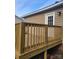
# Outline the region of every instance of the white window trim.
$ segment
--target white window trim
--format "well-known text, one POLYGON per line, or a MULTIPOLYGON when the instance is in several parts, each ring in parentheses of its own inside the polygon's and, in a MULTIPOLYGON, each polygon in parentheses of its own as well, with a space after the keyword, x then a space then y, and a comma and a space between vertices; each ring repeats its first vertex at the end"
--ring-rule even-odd
POLYGON ((51 13, 46 13, 45 16, 45 24, 49 25, 48 24, 48 16, 53 16, 53 25, 55 25, 55 12, 49 12, 51 13))

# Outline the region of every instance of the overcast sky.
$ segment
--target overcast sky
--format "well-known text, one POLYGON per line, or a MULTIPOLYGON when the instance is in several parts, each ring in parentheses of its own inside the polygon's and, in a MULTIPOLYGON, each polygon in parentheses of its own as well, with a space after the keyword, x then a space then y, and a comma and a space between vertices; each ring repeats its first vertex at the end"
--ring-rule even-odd
POLYGON ((51 4, 55 3, 56 0, 15 0, 15 5, 16 3, 15 8, 15 14, 20 17, 26 14, 34 11, 42 8, 51 4))

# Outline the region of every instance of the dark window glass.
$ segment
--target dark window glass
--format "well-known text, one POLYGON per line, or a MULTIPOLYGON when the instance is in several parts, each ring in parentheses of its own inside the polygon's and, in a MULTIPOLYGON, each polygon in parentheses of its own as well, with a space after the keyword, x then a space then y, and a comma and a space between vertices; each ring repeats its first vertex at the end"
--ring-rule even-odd
POLYGON ((53 16, 49 16, 48 19, 48 25, 51 26, 53 25, 53 16))

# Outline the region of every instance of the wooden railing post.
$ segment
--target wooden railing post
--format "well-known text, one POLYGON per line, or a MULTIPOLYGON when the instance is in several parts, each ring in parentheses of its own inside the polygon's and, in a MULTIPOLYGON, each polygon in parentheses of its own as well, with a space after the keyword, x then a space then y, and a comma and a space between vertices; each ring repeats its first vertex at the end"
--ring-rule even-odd
MULTIPOLYGON (((48 26, 45 26, 45 44, 48 44, 48 26)), ((47 50, 45 48, 44 55, 44 59, 47 59, 47 50)))
POLYGON ((21 25, 20 29, 21 27, 21 47, 20 50, 21 48, 21 53, 25 52, 24 51, 25 43, 25 23, 22 22, 21 25))
POLYGON ((45 26, 45 42, 47 45, 48 41, 48 26, 45 26))

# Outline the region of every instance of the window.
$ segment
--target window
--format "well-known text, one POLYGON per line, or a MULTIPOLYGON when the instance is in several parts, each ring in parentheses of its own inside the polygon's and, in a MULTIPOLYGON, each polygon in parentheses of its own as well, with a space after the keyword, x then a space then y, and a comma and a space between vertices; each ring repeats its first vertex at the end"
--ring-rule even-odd
POLYGON ((45 16, 45 24, 49 25, 50 26, 56 25, 55 24, 55 12, 49 12, 51 13, 46 13, 45 16))
POLYGON ((48 16, 48 24, 49 26, 53 26, 53 16, 48 16))

